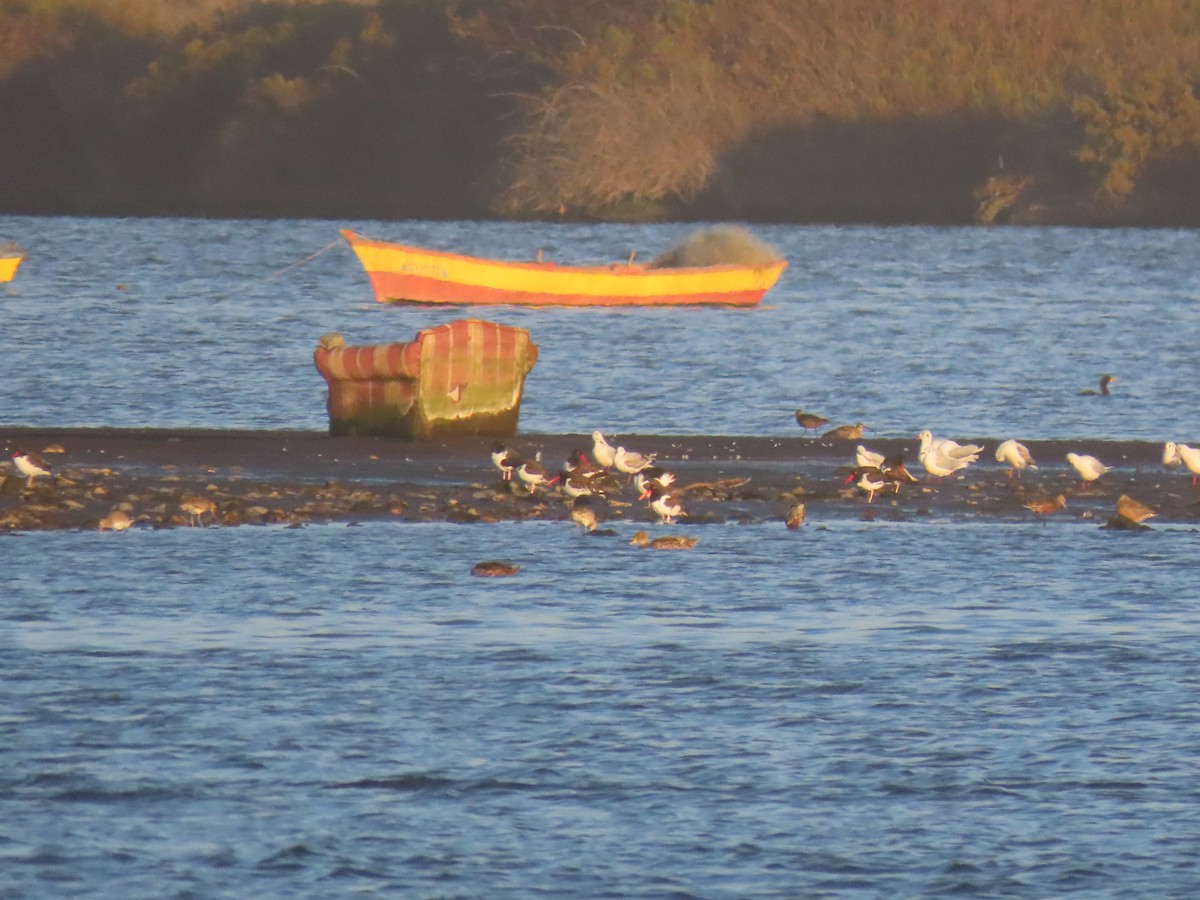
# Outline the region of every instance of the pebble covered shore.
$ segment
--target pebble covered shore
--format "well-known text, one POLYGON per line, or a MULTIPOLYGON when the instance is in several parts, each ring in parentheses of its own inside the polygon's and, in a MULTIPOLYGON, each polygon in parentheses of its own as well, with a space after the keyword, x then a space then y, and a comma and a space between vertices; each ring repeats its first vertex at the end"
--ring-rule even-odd
MULTIPOLYGON (((503 479, 490 460, 491 437, 419 442, 363 437, 332 437, 319 432, 64 428, 0 428, 0 439, 8 450, 0 474, 0 534, 36 531, 355 522, 378 520, 480 523, 531 519, 560 520, 571 528, 570 503, 555 485, 532 493, 503 479), (39 454, 53 472, 30 483, 8 459, 15 448, 39 454)), ((838 441, 812 437, 775 438, 716 436, 609 435, 609 439, 655 457, 660 465, 675 473, 687 513, 671 530, 707 523, 783 523, 798 502, 805 504, 805 527, 845 518, 903 521, 950 516, 1018 521, 1042 518, 1027 505, 1062 494, 1068 502, 1051 515, 1110 524, 1120 495, 1133 497, 1158 513, 1145 524, 1200 523, 1200 493, 1186 468, 1162 465, 1162 444, 1112 441, 1026 442, 1039 466, 1013 479, 992 454, 1000 439, 958 436, 986 447, 979 460, 960 474, 940 480, 930 477, 917 462, 917 440, 838 441), (846 478, 854 468, 855 447, 859 442, 888 455, 903 454, 918 482, 876 496, 874 502, 846 478), (1067 452, 1091 453, 1113 469, 1085 487, 1064 458, 1067 452)), ((527 435, 504 440, 526 459, 539 454, 546 469, 557 473, 575 448, 591 454, 590 434, 527 435)), ((662 532, 656 515, 627 482, 595 505, 599 528, 619 522, 662 532)))

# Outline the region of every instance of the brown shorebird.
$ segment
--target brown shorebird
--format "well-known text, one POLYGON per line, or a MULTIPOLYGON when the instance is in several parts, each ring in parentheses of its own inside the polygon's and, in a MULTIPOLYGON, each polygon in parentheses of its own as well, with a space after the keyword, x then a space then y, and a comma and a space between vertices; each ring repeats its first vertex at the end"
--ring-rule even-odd
POLYGON ((842 425, 828 431, 823 435, 824 438, 838 440, 861 440, 864 431, 869 429, 861 422, 854 425, 842 425))
POLYGON ((181 501, 179 508, 189 516, 189 523, 194 526, 201 524, 204 515, 211 515, 214 520, 216 519, 216 504, 210 499, 199 496, 188 496, 181 501))
POLYGON ((1031 501, 1024 504, 1026 509, 1040 516, 1046 516, 1054 513, 1066 507, 1066 500, 1065 496, 1061 494, 1052 499, 1047 499, 1031 501))
POLYGON ((108 516, 102 517, 99 521, 99 530, 125 531, 133 525, 133 519, 123 510, 118 508, 112 510, 108 516))
POLYGON ((646 531, 640 529, 629 543, 642 547, 647 547, 653 549, 679 550, 693 548, 698 542, 697 538, 669 535, 651 539, 646 531))
POLYGON ((806 430, 816 430, 830 423, 828 419, 819 415, 798 409, 795 413, 795 418, 798 425, 806 430))
POLYGON ((1126 495, 1122 495, 1117 499, 1116 511, 1118 516, 1136 524, 1157 515, 1157 511, 1146 505, 1126 495))
POLYGON ((804 501, 798 501, 789 508, 785 517, 785 522, 787 529, 796 530, 805 522, 806 514, 806 507, 804 501))
POLYGON ((592 504, 590 495, 582 495, 575 498, 570 509, 570 517, 573 522, 578 525, 586 532, 594 531, 597 525, 597 516, 592 504))

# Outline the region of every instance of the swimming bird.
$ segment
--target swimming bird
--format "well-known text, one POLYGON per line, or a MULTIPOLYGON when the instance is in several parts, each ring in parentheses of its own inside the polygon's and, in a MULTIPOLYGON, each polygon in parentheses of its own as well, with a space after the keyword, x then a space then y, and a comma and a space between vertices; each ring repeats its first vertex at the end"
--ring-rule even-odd
POLYGON ((1200 448, 1194 448, 1185 444, 1168 441, 1164 448, 1163 460, 1165 465, 1175 465, 1181 462, 1193 475, 1192 486, 1196 486, 1200 475, 1200 448), (1169 456, 1172 461, 1167 461, 1169 456))
POLYGON ((885 458, 884 454, 873 451, 866 448, 862 445, 856 446, 856 466, 861 467, 870 466, 881 467, 885 458))
POLYGON ((874 466, 859 466, 847 478, 844 483, 855 481, 857 487, 868 493, 868 503, 872 502, 876 493, 886 487, 888 483, 880 469, 874 466))
POLYGON ((860 422, 853 425, 842 425, 828 431, 823 435, 823 438, 837 440, 861 440, 864 430, 869 430, 869 428, 860 422))
POLYGON ((651 486, 648 494, 649 506, 660 518, 660 524, 673 524, 676 518, 688 515, 684 509, 682 493, 667 493, 663 490, 655 486, 651 486))
POLYGON ((613 465, 618 471, 628 475, 634 475, 654 464, 654 456, 626 450, 623 446, 618 446, 614 452, 613 465))
POLYGON ((597 516, 590 496, 580 496, 575 499, 571 506, 570 513, 571 520, 582 528, 585 533, 594 531, 597 525, 597 516))
POLYGON ((484 561, 475 564, 472 569, 471 575, 482 577, 494 577, 513 576, 521 569, 520 565, 498 561, 484 561))
POLYGON ((200 525, 205 515, 211 515, 215 521, 216 515, 216 505, 211 499, 200 496, 191 496, 183 498, 178 507, 189 516, 190 525, 200 525))
POLYGON ((793 530, 797 530, 804 524, 806 517, 806 504, 802 501, 797 501, 788 510, 785 517, 785 524, 788 529, 793 530))
POLYGON ((825 417, 798 409, 795 413, 795 418, 798 425, 806 431, 818 429, 828 424, 829 420, 825 417))
POLYGON ((615 447, 608 443, 605 437, 599 430, 593 432, 592 436, 593 440, 593 457, 597 464, 606 469, 610 469, 614 466, 615 447))
POLYGON ((1117 501, 1116 509, 1117 515, 1131 522, 1138 524, 1149 518, 1156 516, 1158 512, 1147 505, 1126 495, 1121 495, 1117 501))
POLYGON ((1025 508, 1038 515, 1043 516, 1052 514, 1066 507, 1067 503, 1065 496, 1059 493, 1055 498, 1030 501, 1024 504, 1025 508))
POLYGON ((502 442, 495 442, 492 447, 491 454, 492 463, 501 473, 504 481, 510 481, 514 471, 521 459, 502 442))
POLYGON ((651 539, 646 531, 640 529, 631 539, 630 544, 645 548, 675 550, 694 548, 698 542, 698 538, 669 535, 651 539))
POLYGON ((1078 454, 1071 452, 1066 454, 1067 461, 1074 467, 1080 476, 1084 485, 1096 480, 1112 468, 1102 463, 1094 456, 1078 454))
POLYGON ((1110 374, 1103 374, 1099 380, 1099 386, 1098 390, 1092 389, 1087 389, 1080 392, 1080 396, 1110 396, 1109 385, 1117 380, 1116 377, 1110 374))
POLYGON ((14 449, 11 456, 17 470, 27 478, 26 487, 31 488, 36 478, 40 476, 52 476, 52 468, 45 460, 33 453, 18 449, 14 449))
POLYGON ((1000 443, 995 452, 995 459, 999 462, 1008 464, 1010 468, 1008 474, 1010 479, 1018 475, 1021 470, 1027 467, 1035 470, 1038 468, 1030 452, 1026 446, 1015 440, 1010 439, 1000 443))

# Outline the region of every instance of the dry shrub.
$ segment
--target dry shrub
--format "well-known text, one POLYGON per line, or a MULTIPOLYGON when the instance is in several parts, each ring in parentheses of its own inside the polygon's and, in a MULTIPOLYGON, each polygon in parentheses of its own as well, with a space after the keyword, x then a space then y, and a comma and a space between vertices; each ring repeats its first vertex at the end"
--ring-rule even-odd
POLYGON ((668 251, 657 257, 649 264, 649 268, 668 268, 699 267, 725 265, 764 266, 777 262, 783 257, 777 249, 750 234, 746 229, 739 226, 716 226, 690 234, 668 251))

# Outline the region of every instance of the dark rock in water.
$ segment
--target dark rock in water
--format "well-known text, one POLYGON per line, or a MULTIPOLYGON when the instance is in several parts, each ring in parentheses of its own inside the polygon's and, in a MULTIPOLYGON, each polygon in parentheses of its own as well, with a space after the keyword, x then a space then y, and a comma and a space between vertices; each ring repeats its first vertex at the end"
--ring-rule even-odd
POLYGON ((604 529, 596 529, 586 533, 587 536, 596 537, 615 537, 618 533, 613 529, 608 528, 604 529))
POLYGON ((1154 530, 1149 526, 1135 522, 1121 515, 1117 515, 1110 519, 1102 528, 1108 530, 1145 531, 1154 530))

